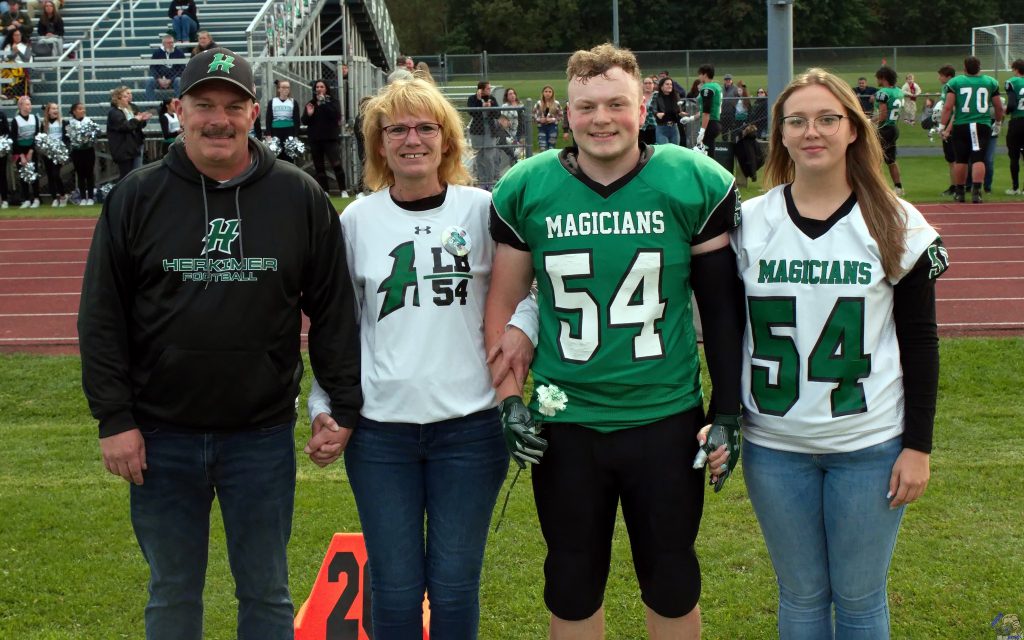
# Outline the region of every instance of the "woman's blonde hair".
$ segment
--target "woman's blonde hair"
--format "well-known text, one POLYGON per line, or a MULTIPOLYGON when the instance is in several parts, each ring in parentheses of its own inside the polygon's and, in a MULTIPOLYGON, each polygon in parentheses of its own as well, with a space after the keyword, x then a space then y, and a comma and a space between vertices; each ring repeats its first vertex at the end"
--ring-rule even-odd
POLYGON ((366 156, 364 171, 364 182, 371 189, 375 191, 395 185, 395 177, 385 158, 378 152, 384 142, 382 119, 386 118, 393 121, 405 115, 420 115, 432 117, 442 128, 440 132, 443 154, 438 171, 438 178, 442 184, 472 184, 473 179, 462 163, 462 155, 466 147, 461 118, 456 110, 435 85, 425 79, 414 77, 407 79, 398 79, 385 87, 364 106, 362 130, 365 142, 366 156))
POLYGON ((118 108, 120 99, 122 98, 124 94, 132 90, 128 87, 123 85, 110 90, 110 97, 111 105, 118 108))
POLYGON ((46 103, 43 109, 43 118, 41 119, 42 129, 43 133, 49 133, 51 123, 49 119, 49 112, 52 107, 57 109, 57 122, 61 122, 61 116, 59 107, 60 106, 53 102, 46 103))
POLYGON ((870 234, 879 247, 883 269, 889 278, 901 274, 901 259, 905 249, 906 217, 882 172, 883 153, 875 127, 863 112, 856 96, 848 85, 838 77, 822 69, 813 68, 795 78, 778 97, 773 107, 770 146, 765 172, 765 187, 769 189, 778 185, 794 182, 795 165, 786 147, 782 144, 783 122, 786 100, 797 90, 811 86, 823 86, 843 105, 846 119, 857 135, 846 151, 846 178, 855 195, 870 234))

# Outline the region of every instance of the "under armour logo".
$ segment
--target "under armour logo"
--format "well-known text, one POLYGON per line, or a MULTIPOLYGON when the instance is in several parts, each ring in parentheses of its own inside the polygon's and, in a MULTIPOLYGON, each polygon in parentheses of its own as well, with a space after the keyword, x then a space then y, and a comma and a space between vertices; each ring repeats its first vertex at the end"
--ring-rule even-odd
POLYGON ((422 232, 425 234, 430 234, 431 232, 431 228, 432 227, 428 226, 423 227, 417 226, 415 228, 415 234, 418 235, 422 232))

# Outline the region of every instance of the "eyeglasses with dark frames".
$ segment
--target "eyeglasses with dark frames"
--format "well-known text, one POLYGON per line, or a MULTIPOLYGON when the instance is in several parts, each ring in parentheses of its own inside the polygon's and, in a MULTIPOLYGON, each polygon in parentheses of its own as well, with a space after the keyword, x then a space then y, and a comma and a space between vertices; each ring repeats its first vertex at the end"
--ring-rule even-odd
POLYGON ((390 140, 405 140, 408 136, 411 130, 415 129, 420 138, 433 138, 437 136, 443 128, 440 123, 424 122, 412 126, 399 124, 382 127, 382 130, 390 140))

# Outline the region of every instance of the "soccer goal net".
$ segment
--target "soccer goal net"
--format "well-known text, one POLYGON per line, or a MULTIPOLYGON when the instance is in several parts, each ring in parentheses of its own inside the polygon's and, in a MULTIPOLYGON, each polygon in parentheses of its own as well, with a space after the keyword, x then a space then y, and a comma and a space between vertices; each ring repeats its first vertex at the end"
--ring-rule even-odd
POLYGON ((998 25, 981 26, 972 28, 972 54, 982 60, 982 67, 987 70, 998 71, 1007 71, 1014 60, 1024 57, 1024 24, 1002 24, 998 25))

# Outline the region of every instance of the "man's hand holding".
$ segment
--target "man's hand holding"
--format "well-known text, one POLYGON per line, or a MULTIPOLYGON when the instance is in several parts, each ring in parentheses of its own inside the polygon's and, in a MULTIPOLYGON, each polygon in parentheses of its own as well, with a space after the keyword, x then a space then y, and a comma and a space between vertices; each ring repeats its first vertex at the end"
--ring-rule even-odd
POLYGON ((147 469, 144 439, 139 429, 135 428, 128 431, 105 437, 100 439, 100 445, 105 467, 109 472, 137 485, 143 485, 143 472, 147 469))
POLYGON ((334 462, 343 452, 352 433, 352 429, 340 426, 328 413, 320 413, 314 419, 311 426, 312 436, 305 446, 304 451, 314 463, 322 468, 334 462))
POLYGON ((512 457, 520 469, 524 469, 527 463, 538 464, 548 445, 547 441, 538 435, 539 431, 534 423, 530 412, 523 402, 521 396, 510 396, 499 403, 500 420, 507 447, 512 457))

